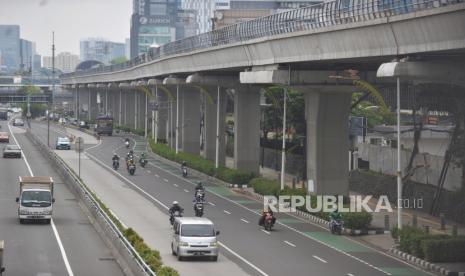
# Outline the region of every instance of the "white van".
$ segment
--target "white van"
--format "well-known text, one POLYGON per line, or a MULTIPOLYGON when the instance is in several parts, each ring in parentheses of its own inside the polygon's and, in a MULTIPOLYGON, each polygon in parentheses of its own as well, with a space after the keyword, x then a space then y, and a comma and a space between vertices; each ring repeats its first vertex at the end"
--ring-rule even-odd
POLYGON ((219 235, 219 231, 215 231, 214 225, 212 221, 206 218, 192 217, 177 217, 173 225, 173 235, 171 245, 173 255, 177 256, 178 260, 181 260, 185 257, 210 257, 210 260, 217 261, 219 252, 218 248, 218 244, 216 236, 219 235))

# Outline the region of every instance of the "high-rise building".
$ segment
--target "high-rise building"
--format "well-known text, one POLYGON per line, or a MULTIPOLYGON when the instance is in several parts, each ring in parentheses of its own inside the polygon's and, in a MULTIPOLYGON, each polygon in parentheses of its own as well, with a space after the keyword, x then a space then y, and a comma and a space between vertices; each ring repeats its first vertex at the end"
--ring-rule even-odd
POLYGON ((176 40, 191 36, 198 34, 198 23, 196 19, 197 17, 197 11, 195 10, 178 10, 177 15, 176 22, 175 27, 176 25, 176 40))
MULTIPOLYGON (((212 30, 212 19, 214 15, 214 12, 217 7, 216 0, 182 0, 182 9, 187 10, 193 10, 197 11, 197 15, 196 19, 197 23, 197 34, 207 32, 212 30)), ((220 3, 227 3, 230 1, 226 2, 224 0, 220 3)))
POLYGON ((125 57, 128 59, 130 59, 130 40, 131 39, 127 38, 125 40, 125 57))
POLYGON ((147 52, 151 45, 156 44, 161 45, 175 40, 176 36, 176 23, 177 11, 180 5, 180 0, 133 0, 133 13, 131 19, 131 26, 130 43, 131 59, 139 55, 139 54, 147 52))
POLYGON ((32 70, 33 57, 36 53, 36 43, 25 39, 20 39, 20 70, 24 71, 29 72, 32 70))
POLYGON ((0 39, 1 65, 4 70, 8 72, 12 72, 20 69, 20 62, 21 64, 20 55, 20 29, 19 25, 0 25, 0 39))
MULTIPOLYGON (((80 61, 78 55, 75 55, 68 52, 63 52, 58 54, 55 58, 55 68, 65 73, 71 72, 75 71, 76 66, 78 65, 80 61)), ((44 56, 43 59, 43 67, 46 68, 51 69, 53 66, 53 61, 51 56, 44 56)))
POLYGON ((80 41, 80 57, 81 61, 92 60, 96 60, 101 62, 105 64, 109 64, 113 59, 118 57, 125 56, 125 44, 113 42, 98 38, 88 38, 80 41))
POLYGON ((41 59, 42 59, 41 55, 37 54, 34 54, 33 57, 33 70, 37 70, 41 68, 42 66, 42 64, 41 59))

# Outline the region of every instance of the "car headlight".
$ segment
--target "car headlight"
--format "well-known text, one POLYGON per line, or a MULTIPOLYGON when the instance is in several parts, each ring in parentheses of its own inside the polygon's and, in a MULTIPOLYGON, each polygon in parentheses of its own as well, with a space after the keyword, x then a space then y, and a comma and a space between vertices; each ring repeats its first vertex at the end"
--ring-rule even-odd
POLYGON ((186 242, 181 242, 180 241, 179 246, 183 247, 187 247, 190 245, 186 242))
POLYGON ((218 247, 218 242, 214 241, 216 242, 211 242, 210 245, 210 247, 218 247))
POLYGON ((27 215, 29 212, 26 210, 20 210, 19 213, 21 215, 27 215))

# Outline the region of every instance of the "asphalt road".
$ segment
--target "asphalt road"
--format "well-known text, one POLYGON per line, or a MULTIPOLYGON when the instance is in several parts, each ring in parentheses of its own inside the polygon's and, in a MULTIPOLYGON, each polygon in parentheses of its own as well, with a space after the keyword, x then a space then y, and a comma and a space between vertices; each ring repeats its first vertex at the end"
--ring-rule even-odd
MULTIPOLYGON (((24 135, 24 128, 10 127, 23 151, 24 157, 20 159, 8 159, 0 158, 0 239, 5 240, 4 264, 6 268, 5 275, 12 276, 47 276, 84 275, 88 276, 99 275, 123 275, 119 266, 114 259, 111 253, 91 224, 89 219, 80 207, 74 196, 59 177, 34 146, 24 135), (26 158, 34 175, 45 175, 53 177, 55 184, 55 195, 56 201, 53 212, 53 221, 51 225, 31 223, 21 225, 18 220, 16 198, 19 192, 18 177, 31 175, 24 159, 26 158)), ((0 121, 0 131, 10 132, 6 121, 0 121)), ((16 143, 10 133, 10 144, 16 143)), ((3 151, 3 145, 0 146, 3 151)))
MULTIPOLYGON (((376 275, 429 275, 424 272, 416 269, 407 264, 345 236, 338 236, 332 235, 323 227, 286 214, 278 214, 278 223, 273 231, 267 232, 261 229, 257 224, 261 203, 235 193, 224 187, 209 183, 207 187, 205 216, 211 219, 215 224, 217 229, 221 231, 219 238, 223 246, 221 250, 227 257, 232 259, 252 275, 363 275, 369 276, 376 275)), ((126 178, 165 205, 170 205, 173 200, 179 201, 186 211, 185 216, 193 216, 192 203, 194 183, 196 179, 192 177, 185 179, 181 177, 179 168, 169 166, 151 157, 148 167, 144 169, 138 167, 134 176, 130 176, 124 169, 118 171, 126 178)), ((124 156, 127 150, 123 146, 121 137, 103 137, 102 145, 89 149, 89 153, 110 167, 112 154, 115 150, 120 156, 124 156)), ((45 139, 46 133, 45 125, 33 124, 33 131, 45 139)), ((62 129, 52 126, 53 142, 56 136, 62 136, 62 129)), ((144 149, 143 140, 133 145, 136 152, 144 149)), ((161 210, 166 211, 164 206, 158 204, 161 210)))

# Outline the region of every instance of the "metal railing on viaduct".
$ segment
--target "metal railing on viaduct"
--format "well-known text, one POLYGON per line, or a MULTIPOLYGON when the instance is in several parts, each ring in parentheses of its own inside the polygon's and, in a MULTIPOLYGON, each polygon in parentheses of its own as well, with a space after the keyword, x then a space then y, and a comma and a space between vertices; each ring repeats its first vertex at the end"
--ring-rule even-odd
POLYGON ((78 71, 61 75, 62 78, 84 76, 119 71, 172 55, 191 52, 201 49, 247 41, 301 31, 305 31, 355 22, 362 22, 430 9, 461 2, 464 0, 336 0, 271 15, 232 25, 194 36, 168 43, 156 48, 150 48, 148 52, 124 63, 99 67, 83 71, 78 71))

